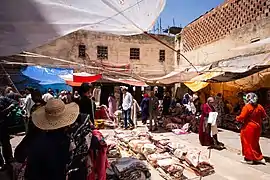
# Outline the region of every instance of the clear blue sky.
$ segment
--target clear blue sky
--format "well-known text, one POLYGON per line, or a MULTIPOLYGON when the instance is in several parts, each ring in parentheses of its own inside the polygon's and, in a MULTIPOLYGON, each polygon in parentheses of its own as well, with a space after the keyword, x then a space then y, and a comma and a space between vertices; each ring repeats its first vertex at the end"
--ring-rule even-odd
POLYGON ((224 0, 167 0, 167 3, 165 8, 160 17, 161 17, 162 21, 162 28, 166 28, 173 25, 173 17, 175 20, 175 25, 178 26, 181 24, 183 27, 201 15, 213 8, 224 2, 224 0))

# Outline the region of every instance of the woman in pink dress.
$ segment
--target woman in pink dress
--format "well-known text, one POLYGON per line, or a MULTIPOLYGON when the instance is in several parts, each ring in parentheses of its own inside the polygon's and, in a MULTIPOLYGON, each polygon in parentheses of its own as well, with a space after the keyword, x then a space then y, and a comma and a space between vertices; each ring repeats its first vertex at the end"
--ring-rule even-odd
POLYGON ((117 106, 115 96, 112 94, 111 94, 108 99, 108 105, 109 115, 112 120, 115 120, 115 116, 114 113, 115 113, 117 109, 116 106, 117 106))
POLYGON ((213 97, 209 97, 207 101, 207 103, 203 104, 201 108, 202 112, 200 120, 199 131, 199 139, 202 146, 209 146, 213 144, 213 140, 210 135, 211 131, 211 130, 207 123, 207 120, 210 112, 214 112, 215 111, 213 106, 214 104, 214 99, 213 97))

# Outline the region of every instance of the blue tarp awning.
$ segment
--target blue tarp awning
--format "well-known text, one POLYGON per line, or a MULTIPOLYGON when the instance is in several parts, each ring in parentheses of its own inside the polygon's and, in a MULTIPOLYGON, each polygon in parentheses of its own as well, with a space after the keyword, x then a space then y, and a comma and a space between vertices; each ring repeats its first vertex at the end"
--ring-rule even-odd
POLYGON ((23 89, 28 86, 32 87, 37 88, 44 92, 45 90, 49 88, 61 90, 71 90, 73 89, 64 82, 66 81, 59 77, 62 75, 73 74, 73 69, 55 68, 49 68, 38 66, 29 66, 23 69, 22 69, 20 73, 19 74, 15 76, 11 76, 11 78, 18 89, 23 89))

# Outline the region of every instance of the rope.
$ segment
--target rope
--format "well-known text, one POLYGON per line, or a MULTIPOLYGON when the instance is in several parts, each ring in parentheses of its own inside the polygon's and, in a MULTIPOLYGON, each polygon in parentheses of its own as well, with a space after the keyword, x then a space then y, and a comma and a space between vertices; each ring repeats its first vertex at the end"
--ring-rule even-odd
POLYGON ((47 58, 49 59, 58 61, 70 64, 81 66, 91 69, 95 70, 99 70, 104 72, 105 70, 105 72, 114 74, 124 76, 130 76, 130 74, 123 73, 119 72, 111 71, 103 68, 91 66, 89 65, 84 65, 80 63, 75 62, 62 59, 58 58, 56 58, 48 56, 38 54, 29 52, 23 52, 26 54, 18 54, 18 56, 32 57, 35 58, 47 58))
MULTIPOLYGON (((172 47, 165 43, 159 39, 157 38, 145 31, 141 28, 135 23, 123 14, 124 11, 118 11, 117 8, 116 8, 111 4, 109 5, 114 8, 111 9, 113 9, 123 16, 123 17, 131 23, 143 33, 147 35, 157 41, 164 45, 175 52, 179 53, 178 52, 178 51, 172 47)), ((197 72, 198 72, 196 68, 183 54, 179 52, 180 55, 193 67, 196 71, 197 72)), ((139 2, 144 1, 142 0, 139 2)))
MULTIPOLYGON (((116 79, 117 77, 118 76, 131 77, 133 78, 144 82, 144 80, 135 74, 135 75, 126 74, 126 73, 117 72, 113 71, 98 67, 88 66, 90 65, 86 65, 83 67, 86 67, 90 69, 99 70, 103 72, 106 72, 102 74, 108 73, 106 74, 111 75, 117 76, 115 77, 116 79)), ((26 54, 18 54, 18 56, 32 57, 36 58, 40 58, 40 57, 58 61, 63 62, 70 64, 82 66, 82 64, 75 62, 70 61, 58 58, 55 58, 47 56, 34 53, 28 52, 22 52, 26 54)), ((33 63, 32 65, 37 65, 33 63)))

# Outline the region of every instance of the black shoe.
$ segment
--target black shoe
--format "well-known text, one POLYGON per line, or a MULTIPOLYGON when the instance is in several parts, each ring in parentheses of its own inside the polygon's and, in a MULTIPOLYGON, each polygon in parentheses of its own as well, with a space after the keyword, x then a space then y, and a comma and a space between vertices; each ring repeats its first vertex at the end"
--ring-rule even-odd
POLYGON ((224 146, 224 143, 218 141, 217 144, 220 146, 224 146))

